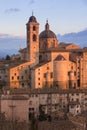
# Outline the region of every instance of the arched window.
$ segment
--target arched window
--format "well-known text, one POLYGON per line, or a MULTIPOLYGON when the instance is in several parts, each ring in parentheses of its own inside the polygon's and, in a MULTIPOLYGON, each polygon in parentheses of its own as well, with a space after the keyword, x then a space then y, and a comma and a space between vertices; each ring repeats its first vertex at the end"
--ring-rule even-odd
POLYGON ((36 28, 37 27, 33 26, 33 31, 36 31, 36 28))
POLYGON ((37 39, 35 33, 33 36, 33 41, 37 41, 35 40, 37 39))

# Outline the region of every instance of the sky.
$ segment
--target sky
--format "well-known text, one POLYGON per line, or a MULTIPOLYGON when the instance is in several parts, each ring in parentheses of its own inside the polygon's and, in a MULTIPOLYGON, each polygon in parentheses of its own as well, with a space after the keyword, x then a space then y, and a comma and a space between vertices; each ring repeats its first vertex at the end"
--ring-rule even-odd
POLYGON ((50 29, 56 33, 54 34, 64 34, 72 32, 78 32, 82 30, 87 29, 87 0, 0 0, 0 35, 4 36, 8 35, 17 36, 26 37, 26 23, 28 22, 29 18, 32 14, 32 11, 37 20, 40 25, 40 32, 44 30, 46 21, 48 19, 50 25, 50 29))
MULTIPOLYGON (((20 50, 20 45, 22 48, 26 47, 26 24, 28 21, 33 11, 33 15, 36 17, 37 21, 40 25, 39 33, 45 29, 46 20, 48 20, 50 26, 50 30, 52 30, 56 35, 59 34, 62 36, 69 33, 76 32, 76 33, 84 30, 87 29, 87 0, 0 0, 0 55, 7 54, 11 54, 18 53, 19 48, 20 50)), ((77 43, 78 38, 77 36, 77 40, 74 42, 77 43)), ((82 43, 83 45, 83 40, 82 43)))

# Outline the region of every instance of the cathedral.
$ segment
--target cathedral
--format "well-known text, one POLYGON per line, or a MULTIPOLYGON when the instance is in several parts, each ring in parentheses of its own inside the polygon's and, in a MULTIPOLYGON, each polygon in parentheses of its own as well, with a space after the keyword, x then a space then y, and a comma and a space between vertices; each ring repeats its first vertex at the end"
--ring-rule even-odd
POLYGON ((77 45, 73 43, 65 43, 63 42, 59 43, 57 38, 54 32, 50 30, 50 26, 47 20, 45 26, 44 32, 43 30, 39 35, 39 24, 37 21, 36 17, 32 15, 26 25, 27 38, 26 39, 26 48, 21 49, 19 50, 20 60, 25 62, 19 62, 18 60, 18 64, 12 63, 14 64, 10 69, 10 88, 26 88, 35 89, 47 87, 51 88, 66 89, 80 89, 87 88, 87 48, 81 48, 77 45))

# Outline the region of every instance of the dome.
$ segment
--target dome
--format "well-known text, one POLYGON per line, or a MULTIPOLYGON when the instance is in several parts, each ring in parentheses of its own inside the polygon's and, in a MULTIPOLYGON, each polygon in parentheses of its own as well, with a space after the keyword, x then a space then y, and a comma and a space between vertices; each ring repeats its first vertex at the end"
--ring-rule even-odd
POLYGON ((50 30, 49 31, 49 27, 48 20, 45 26, 45 30, 44 31, 40 33, 40 38, 56 38, 56 37, 55 33, 50 30))
POLYGON ((50 30, 46 30, 40 33, 40 38, 56 38, 56 37, 55 33, 50 30))
POLYGON ((29 19, 29 23, 32 22, 37 22, 36 17, 35 16, 31 16, 29 19))

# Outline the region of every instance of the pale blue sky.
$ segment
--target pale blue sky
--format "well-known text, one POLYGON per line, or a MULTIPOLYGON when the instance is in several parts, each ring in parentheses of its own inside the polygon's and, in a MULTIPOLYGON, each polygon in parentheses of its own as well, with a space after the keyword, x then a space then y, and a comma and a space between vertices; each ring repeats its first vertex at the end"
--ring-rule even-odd
POLYGON ((28 21, 28 20, 32 13, 32 9, 34 12, 35 17, 36 15, 37 20, 40 24, 40 32, 44 30, 44 26, 47 18, 48 20, 50 25, 50 29, 56 33, 57 34, 63 34, 71 32, 77 32, 83 30, 87 28, 87 0, 0 0, 0 34, 8 34, 16 36, 26 36, 26 24, 28 21))

